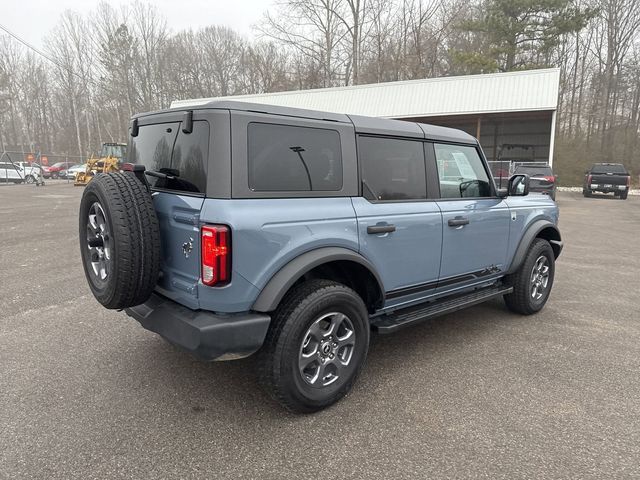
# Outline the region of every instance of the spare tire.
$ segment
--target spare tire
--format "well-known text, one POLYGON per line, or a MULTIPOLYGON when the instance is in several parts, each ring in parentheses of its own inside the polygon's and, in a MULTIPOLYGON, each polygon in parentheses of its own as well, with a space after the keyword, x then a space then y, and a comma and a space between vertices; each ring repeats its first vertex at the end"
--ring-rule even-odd
POLYGON ((121 309, 141 304, 149 298, 158 280, 160 268, 160 235, 159 224, 150 193, 142 183, 133 174, 116 172, 96 175, 86 187, 81 200, 79 218, 79 236, 82 260, 86 277, 94 297, 105 307, 111 309, 121 309))

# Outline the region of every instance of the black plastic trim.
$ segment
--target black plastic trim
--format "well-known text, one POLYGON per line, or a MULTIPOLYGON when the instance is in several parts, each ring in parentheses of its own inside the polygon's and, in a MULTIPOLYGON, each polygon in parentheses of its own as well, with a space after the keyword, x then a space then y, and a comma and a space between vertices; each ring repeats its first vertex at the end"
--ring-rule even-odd
POLYGON ((263 289, 251 308, 258 312, 270 312, 276 309, 281 300, 294 283, 307 272, 320 265, 335 261, 352 261, 365 267, 373 275, 376 280, 381 299, 380 306, 384 303, 384 288, 380 277, 371 263, 356 252, 342 247, 324 247, 304 253, 288 263, 274 275, 263 289))
POLYGON ((563 246, 560 233, 557 227, 550 221, 541 219, 533 222, 524 233, 515 252, 513 259, 506 273, 510 274, 516 271, 520 266, 522 264, 531 244, 541 231, 547 228, 553 229, 557 234, 559 240, 551 240, 550 242, 557 246, 558 251, 556 258, 560 255, 563 246))
POLYGON ((386 293, 386 299, 392 299, 416 293, 424 292, 438 288, 457 284, 495 274, 500 271, 498 267, 492 266, 479 270, 442 279, 412 286, 393 290, 386 293))
POLYGON ((159 334, 169 342, 191 353, 202 360, 233 359, 246 357, 256 352, 263 344, 271 319, 269 315, 250 312, 230 315, 226 315, 200 310, 192 310, 155 293, 145 303, 125 310, 128 315, 138 321, 146 329, 159 334))

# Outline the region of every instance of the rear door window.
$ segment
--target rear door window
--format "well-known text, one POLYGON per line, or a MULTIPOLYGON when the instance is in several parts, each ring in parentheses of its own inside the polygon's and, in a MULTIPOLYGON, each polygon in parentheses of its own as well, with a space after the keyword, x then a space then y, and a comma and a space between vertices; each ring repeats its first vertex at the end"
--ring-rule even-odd
POLYGON ((363 195, 370 200, 386 201, 395 200, 418 200, 426 198, 426 176, 423 143, 419 141, 378 137, 360 136, 358 140, 358 157, 360 165, 363 185, 363 195))
POLYGON ((296 126, 251 122, 247 128, 249 186, 252 191, 279 191, 283 192, 302 191, 338 191, 342 189, 343 180, 340 135, 336 130, 296 126))

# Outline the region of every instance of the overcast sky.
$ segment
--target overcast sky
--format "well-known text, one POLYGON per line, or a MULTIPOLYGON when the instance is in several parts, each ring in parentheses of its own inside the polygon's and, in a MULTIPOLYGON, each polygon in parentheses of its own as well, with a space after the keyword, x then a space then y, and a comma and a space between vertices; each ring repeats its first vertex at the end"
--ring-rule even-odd
MULTIPOLYGON (((273 4, 272 0, 152 0, 148 3, 154 4, 166 18, 170 28, 175 31, 191 27, 196 28, 207 25, 216 24, 229 26, 246 35, 252 35, 251 25, 259 21, 263 13, 273 4)), ((99 0, 0 0, 0 22, 17 34, 38 46, 42 46, 42 39, 57 22, 61 13, 68 9, 84 14, 94 9, 99 0)), ((131 3, 121 0, 111 0, 107 2, 114 6, 131 3)))

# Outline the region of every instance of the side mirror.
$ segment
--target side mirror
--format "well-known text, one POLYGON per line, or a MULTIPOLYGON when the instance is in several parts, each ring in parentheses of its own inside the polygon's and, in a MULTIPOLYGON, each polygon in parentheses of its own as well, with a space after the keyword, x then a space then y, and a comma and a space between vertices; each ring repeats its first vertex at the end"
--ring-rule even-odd
POLYGON ((525 174, 517 174, 510 177, 508 184, 508 194, 511 196, 525 196, 529 194, 529 185, 530 183, 529 176, 525 174))

